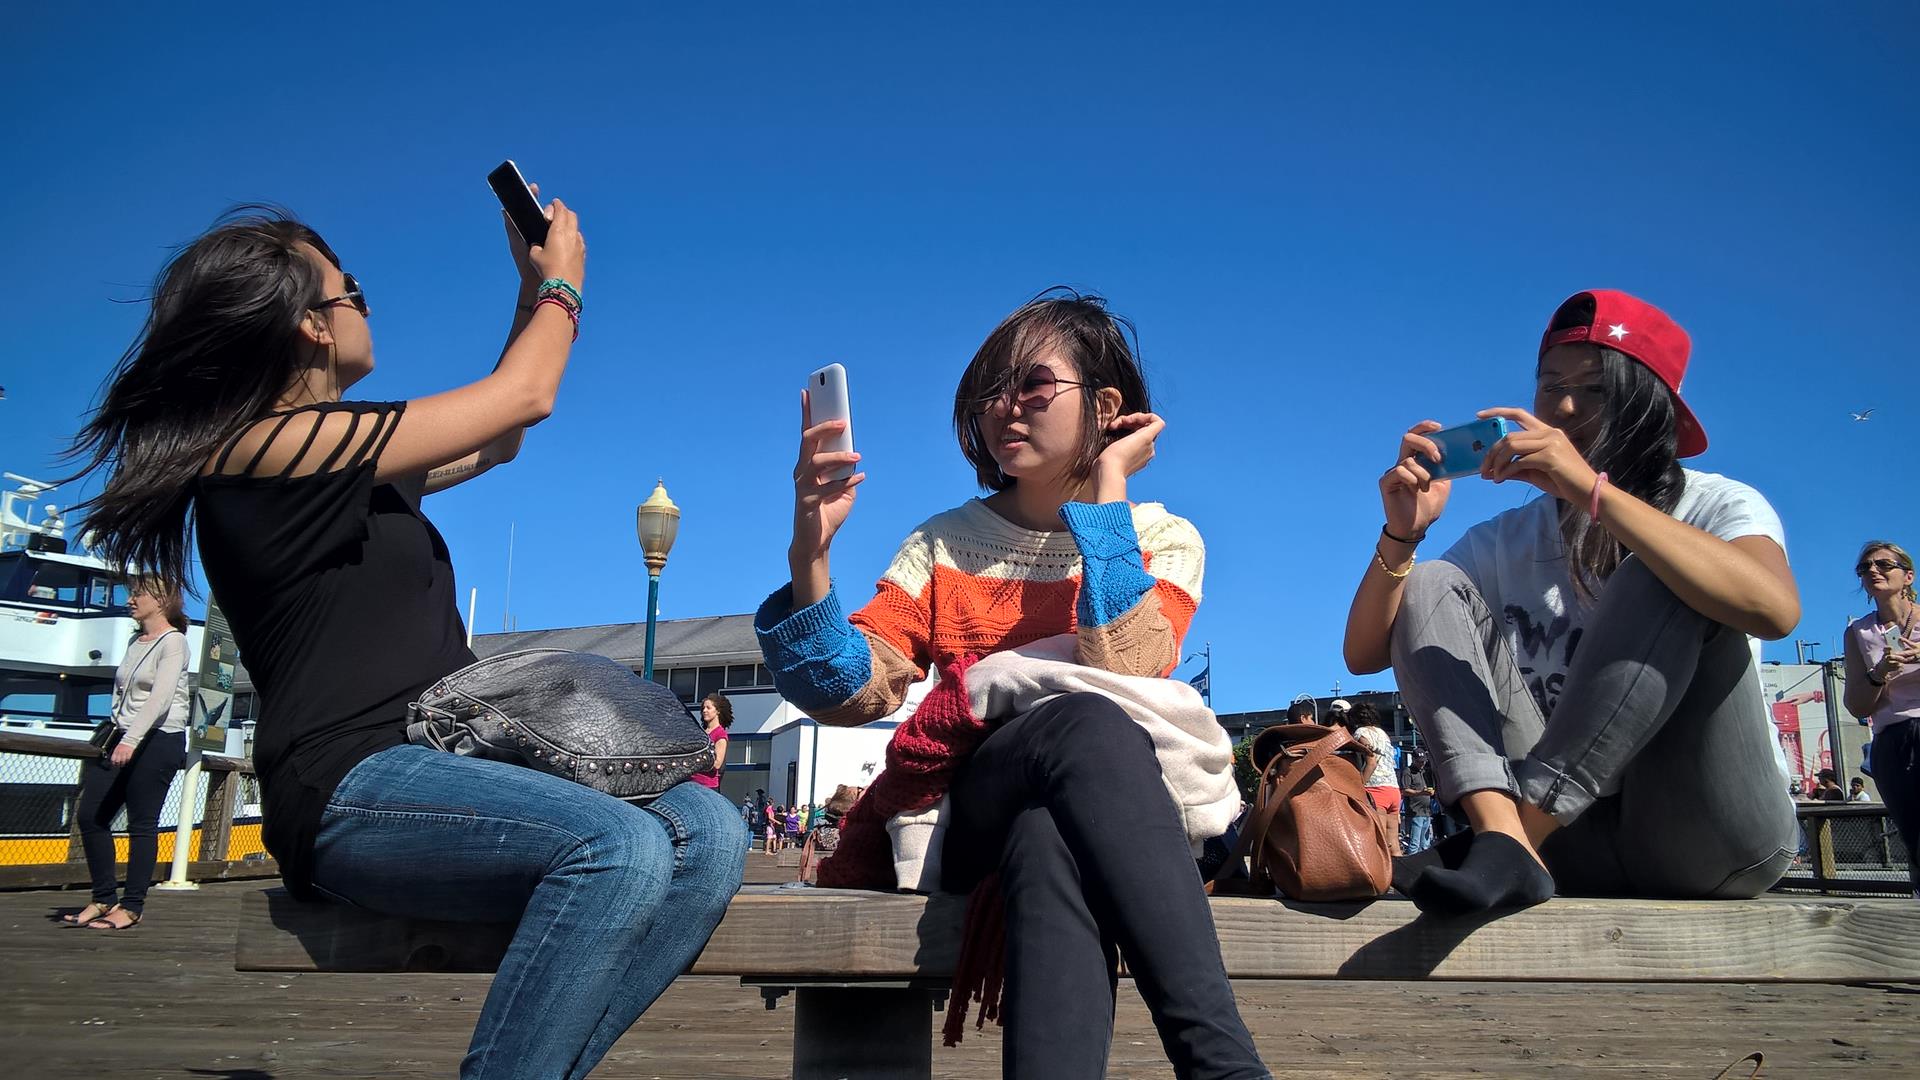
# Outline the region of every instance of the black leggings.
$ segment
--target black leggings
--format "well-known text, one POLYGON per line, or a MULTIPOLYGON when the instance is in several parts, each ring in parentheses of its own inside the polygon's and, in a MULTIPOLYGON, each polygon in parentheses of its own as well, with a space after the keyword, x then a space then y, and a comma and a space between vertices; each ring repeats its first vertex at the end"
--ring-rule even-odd
POLYGON ((942 856, 944 888, 963 893, 998 868, 1006 907, 1003 1075, 1061 1080, 1104 1076, 1111 1036, 1116 986, 1116 949, 1124 954, 1176 1074, 1180 1078, 1269 1078, 1237 1010, 1194 858, 1146 732, 1112 701, 1084 692, 1053 699, 995 730, 960 770, 951 788, 951 815, 942 856))
POLYGON ((1871 744, 1872 777, 1906 851, 1910 880, 1916 895, 1920 897, 1920 720, 1906 720, 1887 727, 1873 737, 1871 744))
POLYGON ((184 732, 149 733, 125 767, 112 768, 104 758, 83 763, 77 815, 92 883, 92 901, 109 906, 116 902, 115 847, 111 830, 113 819, 123 806, 127 809, 129 837, 126 886, 119 905, 133 913, 141 913, 156 863, 158 818, 174 775, 183 765, 186 754, 184 732))

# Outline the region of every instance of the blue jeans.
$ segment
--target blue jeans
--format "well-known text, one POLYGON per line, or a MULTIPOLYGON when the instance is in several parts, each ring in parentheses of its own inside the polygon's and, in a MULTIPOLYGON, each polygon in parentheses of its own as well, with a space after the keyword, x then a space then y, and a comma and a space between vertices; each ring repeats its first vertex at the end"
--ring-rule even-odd
POLYGON ((1409 818, 1409 830, 1404 853, 1410 855, 1423 851, 1431 846, 1433 839, 1433 821, 1430 815, 1417 815, 1409 818))
POLYGON ((325 894, 368 909, 410 917, 519 924, 496 974, 461 1069, 461 1078, 583 1078, 645 1010, 698 956, 743 878, 745 842, 737 809, 714 791, 687 781, 641 808, 536 770, 408 745, 382 751, 357 764, 339 785, 325 810, 315 846, 313 884, 325 894))

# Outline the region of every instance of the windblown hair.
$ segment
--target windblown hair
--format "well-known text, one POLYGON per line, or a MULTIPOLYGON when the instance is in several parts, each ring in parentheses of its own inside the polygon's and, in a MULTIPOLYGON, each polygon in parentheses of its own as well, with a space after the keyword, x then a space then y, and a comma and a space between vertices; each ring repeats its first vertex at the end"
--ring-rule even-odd
POLYGON ((159 276, 145 325, 107 377, 98 406, 65 453, 70 458, 86 464, 69 482, 106 468, 108 478, 100 494, 82 504, 92 545, 109 564, 138 566, 169 582, 188 583, 193 481, 217 447, 267 412, 301 375, 311 345, 298 329, 310 311, 325 320, 322 271, 297 246, 308 243, 337 267, 339 261, 318 234, 281 209, 243 205, 172 257, 159 276))
MULTIPOLYGON (((1585 455, 1590 467, 1607 473, 1611 485, 1670 515, 1684 493, 1685 479, 1678 455, 1677 413, 1672 392, 1647 366, 1617 350, 1596 346, 1601 360, 1605 405, 1585 455)), ((1601 525, 1591 520, 1585 503, 1562 502, 1559 517, 1569 574, 1577 593, 1589 603, 1625 557, 1624 547, 1601 525)), ((1575 296, 1555 314, 1551 330, 1592 322, 1593 302, 1591 296, 1575 296)))
POLYGON ((730 729, 733 719, 733 708, 728 698, 719 692, 715 690, 704 697, 702 702, 712 702, 715 707, 719 725, 723 729, 730 729))
POLYGON ((1367 702, 1360 702, 1350 709, 1348 727, 1354 731, 1366 726, 1383 727, 1377 707, 1367 702))
MULTIPOLYGON (((1887 540, 1869 540, 1862 548, 1855 561, 1856 565, 1868 559, 1874 552, 1883 550, 1891 554, 1900 567, 1910 574, 1914 572, 1915 566, 1912 556, 1899 545, 1887 540)), ((1902 593, 1910 603, 1916 600, 1915 584, 1911 582, 1902 593)))
POLYGON ((1057 286, 1044 291, 1006 317, 987 337, 963 373, 954 397, 953 424, 958 441, 982 488, 1001 492, 1016 482, 1002 473, 983 438, 977 417, 1011 388, 1018 388, 1049 349, 1058 349, 1073 361, 1086 385, 1077 396, 1082 422, 1080 449, 1068 475, 1079 481, 1090 477, 1106 441, 1098 417, 1096 394, 1100 388, 1112 387, 1122 392, 1121 414, 1151 411, 1150 395, 1137 358, 1137 335, 1131 322, 1110 312, 1103 297, 1057 286))
POLYGON ((189 629, 190 624, 184 609, 184 599, 181 589, 159 578, 150 575, 134 578, 129 584, 129 593, 142 593, 153 597, 158 601, 169 624, 183 633, 189 629))

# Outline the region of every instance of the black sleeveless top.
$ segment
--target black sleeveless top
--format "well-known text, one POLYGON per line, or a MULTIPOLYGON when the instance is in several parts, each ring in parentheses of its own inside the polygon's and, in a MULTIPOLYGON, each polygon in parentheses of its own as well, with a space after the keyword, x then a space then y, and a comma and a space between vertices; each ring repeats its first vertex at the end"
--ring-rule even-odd
POLYGON ((258 696, 254 757, 264 796, 264 840, 294 895, 309 899, 313 847, 323 810, 340 780, 365 757, 405 742, 405 707, 437 679, 474 661, 460 620, 448 548, 420 508, 425 476, 377 483, 376 463, 404 410, 404 403, 341 402, 296 409, 248 430, 273 425, 249 463, 233 461, 242 432, 195 484, 195 514, 203 573, 227 617, 258 696), (284 469, 262 476, 259 464, 273 447, 298 451, 284 469))

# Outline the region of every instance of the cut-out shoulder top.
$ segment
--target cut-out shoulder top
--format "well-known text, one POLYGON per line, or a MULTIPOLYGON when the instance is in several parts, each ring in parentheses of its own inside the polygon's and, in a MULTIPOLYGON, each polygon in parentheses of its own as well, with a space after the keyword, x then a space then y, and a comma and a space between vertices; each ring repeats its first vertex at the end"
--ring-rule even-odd
POLYGON ((337 402, 310 406, 265 418, 242 431, 218 453, 195 483, 195 519, 203 572, 231 627, 258 696, 255 760, 264 795, 264 838, 292 892, 310 899, 313 846, 326 804, 342 778, 365 757, 405 742, 405 706, 435 681, 475 660, 465 641, 447 545, 420 508, 425 476, 378 481, 376 466, 406 403, 337 402))

